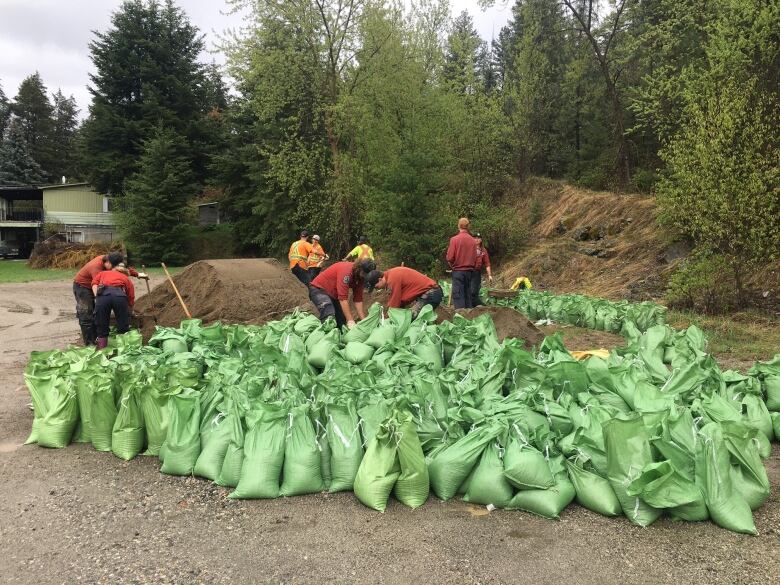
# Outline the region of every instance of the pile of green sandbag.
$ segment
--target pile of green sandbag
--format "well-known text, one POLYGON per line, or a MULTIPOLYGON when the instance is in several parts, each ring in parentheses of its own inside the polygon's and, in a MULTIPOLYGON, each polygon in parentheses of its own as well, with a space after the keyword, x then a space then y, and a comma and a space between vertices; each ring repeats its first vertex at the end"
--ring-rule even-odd
POLYGON ((25 376, 36 413, 29 442, 60 448, 75 440, 126 459, 142 454, 159 457, 163 474, 201 476, 229 489, 229 498, 272 498, 330 491, 353 491, 363 504, 383 512, 391 498, 413 508, 424 504, 431 491, 443 501, 458 496, 471 503, 556 517, 574 500, 598 514, 625 517, 644 527, 663 515, 690 522, 709 519, 733 531, 756 533, 751 512, 766 501, 770 486, 763 463, 780 428, 777 411, 780 358, 756 365, 747 375, 721 369, 705 350, 706 340, 695 326, 680 332, 658 324, 641 329, 631 321, 622 325, 628 342, 605 359, 574 360, 557 335, 548 337, 533 353, 524 350, 522 340, 508 339, 499 344, 490 315, 435 324, 435 312, 426 306, 414 321, 406 309, 390 309, 387 315, 375 304, 365 319, 349 332, 302 312, 262 326, 203 325, 197 320, 183 321, 179 328, 159 328, 146 346, 134 335, 118 336, 113 348, 101 351, 85 348, 32 354, 25 376))
POLYGON ((629 324, 642 333, 654 325, 665 324, 666 307, 650 302, 633 303, 625 300, 614 301, 577 294, 554 294, 544 291, 526 290, 511 298, 492 298, 486 295, 482 297, 489 304, 514 308, 533 320, 547 319, 557 322, 614 333, 621 333, 625 326, 629 324))

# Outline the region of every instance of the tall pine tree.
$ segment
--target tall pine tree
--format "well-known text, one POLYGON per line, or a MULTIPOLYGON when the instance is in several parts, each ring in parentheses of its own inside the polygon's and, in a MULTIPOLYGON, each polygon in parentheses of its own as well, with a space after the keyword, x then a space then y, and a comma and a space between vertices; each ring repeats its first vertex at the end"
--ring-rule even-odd
POLYGON ((12 113, 19 119, 26 143, 29 149, 30 154, 42 168, 47 179, 52 179, 51 170, 54 163, 54 155, 52 151, 53 113, 53 108, 48 96, 46 87, 37 71, 23 80, 20 86, 11 106, 12 113))
POLYGON ((144 143, 138 171, 128 179, 119 217, 121 231, 130 252, 144 262, 168 262, 174 264, 183 264, 187 258, 187 243, 189 228, 187 204, 197 193, 198 189, 187 154, 188 146, 185 140, 169 129, 158 128, 154 136, 144 143))
POLYGON ((73 96, 65 97, 59 89, 54 95, 53 108, 53 129, 51 139, 51 148, 53 156, 53 161, 50 170, 51 181, 58 182, 63 175, 67 180, 71 181, 78 178, 78 153, 76 140, 78 127, 78 109, 73 96))
POLYGON ((6 186, 21 185, 39 185, 45 181, 45 176, 40 166, 32 157, 26 142, 23 122, 19 118, 13 117, 9 123, 0 147, 0 185, 6 186))
POLYGON ((112 16, 110 29, 96 34, 96 39, 89 46, 96 73, 90 76, 92 83, 89 89, 93 97, 89 117, 84 125, 85 164, 91 181, 98 190, 118 195, 123 192, 125 180, 137 170, 141 144, 155 134, 158 124, 170 128, 186 140, 185 155, 190 158, 197 180, 203 179, 207 162, 199 143, 204 139, 203 122, 207 111, 204 69, 197 58, 204 46, 203 38, 181 9, 168 0, 162 4, 155 0, 126 0, 112 16))
POLYGON ((11 112, 10 103, 7 98, 2 88, 2 85, 0 85, 0 141, 5 134, 5 130, 8 124, 10 118, 11 112))

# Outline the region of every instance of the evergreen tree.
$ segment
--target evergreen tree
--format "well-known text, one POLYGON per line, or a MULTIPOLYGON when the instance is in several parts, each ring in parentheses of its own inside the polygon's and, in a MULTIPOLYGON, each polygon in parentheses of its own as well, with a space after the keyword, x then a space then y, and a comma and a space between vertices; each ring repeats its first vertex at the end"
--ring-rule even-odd
POLYGON ((54 182, 58 182, 63 175, 71 182, 78 177, 78 149, 76 140, 78 127, 78 109, 73 96, 65 97, 59 89, 54 95, 53 106, 53 129, 51 139, 51 144, 53 160, 50 170, 50 179, 54 182))
POLYGON ((10 119, 11 111, 10 103, 7 98, 2 88, 2 85, 0 85, 0 141, 5 133, 6 128, 10 119))
POLYGON ((198 181, 203 179, 207 162, 201 146, 205 136, 202 123, 210 106, 205 103, 205 79, 203 67, 196 61, 204 46, 202 37, 183 12, 169 0, 162 4, 156 0, 126 0, 112 17, 109 31, 96 33, 96 38, 89 46, 96 73, 92 75, 90 115, 84 125, 85 166, 88 170, 90 180, 99 191, 122 194, 125 179, 137 170, 141 145, 154 134, 159 124, 171 129, 188 142, 188 154, 198 181))
POLYGON ((465 94, 473 94, 484 89, 484 81, 481 77, 480 65, 486 66, 485 59, 479 57, 485 54, 483 47, 485 43, 481 38, 468 11, 464 10, 453 22, 451 31, 447 39, 444 68, 444 78, 454 91, 465 94))
POLYGON ((188 145, 184 139, 171 130, 158 128, 154 136, 143 144, 138 171, 128 179, 126 192, 123 198, 119 215, 120 228, 129 250, 143 262, 168 262, 172 264, 184 264, 187 259, 187 243, 189 231, 188 202, 199 192, 188 157, 188 145))
POLYGON ((25 140, 31 156, 42 168, 47 179, 52 179, 51 171, 55 158, 52 149, 53 117, 53 108, 48 96, 47 90, 38 71, 23 80, 20 86, 11 106, 11 111, 20 121, 25 140))
POLYGON ((0 146, 0 185, 39 185, 45 181, 45 176, 41 167, 32 157, 26 142, 24 124, 19 118, 12 117, 9 123, 0 146))

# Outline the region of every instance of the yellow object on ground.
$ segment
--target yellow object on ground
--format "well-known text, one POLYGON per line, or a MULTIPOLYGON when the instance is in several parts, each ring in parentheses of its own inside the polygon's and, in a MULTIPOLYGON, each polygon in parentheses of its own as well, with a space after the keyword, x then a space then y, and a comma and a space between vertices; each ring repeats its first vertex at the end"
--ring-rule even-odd
POLYGON ((522 277, 518 277, 510 288, 512 290, 530 290, 532 287, 531 280, 524 276, 520 276, 522 277))
POLYGON ((573 357, 579 361, 584 360, 592 356, 595 356, 604 359, 608 359, 610 352, 605 349, 598 349, 594 350, 571 351, 569 352, 573 357))

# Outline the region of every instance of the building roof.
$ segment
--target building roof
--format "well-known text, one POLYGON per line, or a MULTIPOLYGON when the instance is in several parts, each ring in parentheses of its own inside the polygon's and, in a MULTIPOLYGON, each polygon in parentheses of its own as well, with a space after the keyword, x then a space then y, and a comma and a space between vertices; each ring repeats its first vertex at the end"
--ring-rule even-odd
POLYGON ((89 183, 85 182, 78 182, 74 183, 56 184, 41 186, 40 189, 45 190, 73 187, 80 186, 89 186, 89 183))

